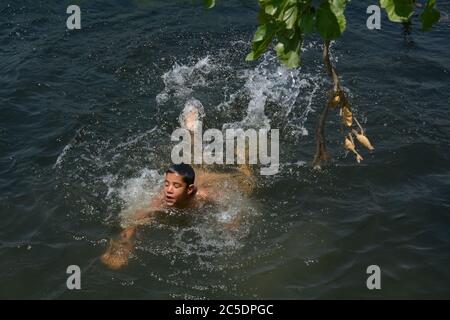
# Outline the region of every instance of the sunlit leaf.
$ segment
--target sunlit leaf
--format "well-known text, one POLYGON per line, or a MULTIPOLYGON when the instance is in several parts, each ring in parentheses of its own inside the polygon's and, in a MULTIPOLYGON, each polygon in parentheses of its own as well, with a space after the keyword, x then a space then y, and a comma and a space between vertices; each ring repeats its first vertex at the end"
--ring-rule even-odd
POLYGON ((411 17, 414 11, 414 0, 380 0, 380 6, 385 9, 386 12, 390 21, 397 22, 407 22, 411 17))
POLYGON ((272 5, 269 5, 265 7, 265 13, 272 16, 277 12, 277 7, 276 7, 272 5))
POLYGON ((298 10, 296 6, 291 6, 284 12, 283 19, 286 24, 286 28, 288 29, 292 29, 294 26, 297 19, 298 10))
POLYGON ((276 32, 275 27, 271 24, 261 24, 257 29, 254 35, 252 45, 252 51, 247 55, 246 60, 248 61, 252 61, 258 58, 266 51, 274 36, 276 32))
POLYGON ((279 41, 275 47, 275 50, 279 59, 283 64, 289 68, 294 68, 300 66, 300 49, 302 41, 299 35, 295 35, 293 39, 288 39, 284 37, 278 37, 279 41))

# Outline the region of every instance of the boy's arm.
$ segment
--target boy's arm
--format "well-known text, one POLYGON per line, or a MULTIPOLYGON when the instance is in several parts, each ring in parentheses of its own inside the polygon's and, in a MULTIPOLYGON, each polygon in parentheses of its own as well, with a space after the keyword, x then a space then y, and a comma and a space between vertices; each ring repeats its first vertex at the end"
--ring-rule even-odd
POLYGON ((134 237, 138 226, 154 219, 158 211, 162 206, 162 198, 158 195, 152 199, 149 207, 138 210, 134 214, 131 223, 121 231, 118 238, 110 240, 107 250, 101 257, 101 261, 107 266, 112 269, 119 269, 127 264, 130 255, 134 248, 134 237))

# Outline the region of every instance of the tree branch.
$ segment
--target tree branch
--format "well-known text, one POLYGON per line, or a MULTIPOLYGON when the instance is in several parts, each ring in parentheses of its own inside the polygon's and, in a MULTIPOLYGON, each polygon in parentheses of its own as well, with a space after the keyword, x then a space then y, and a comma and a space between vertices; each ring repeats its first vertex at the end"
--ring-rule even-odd
MULTIPOLYGON (((341 92, 339 78, 335 69, 331 63, 329 56, 329 51, 330 41, 326 40, 324 43, 323 56, 323 60, 328 74, 333 82, 333 90, 330 95, 329 99, 321 114, 318 125, 316 129, 316 153, 313 162, 313 168, 321 168, 322 165, 328 162, 331 158, 326 148, 325 130, 325 123, 327 119, 328 114, 331 107, 331 101, 335 95, 341 92)), ((345 100, 345 96, 340 94, 340 96, 344 96, 345 100)))

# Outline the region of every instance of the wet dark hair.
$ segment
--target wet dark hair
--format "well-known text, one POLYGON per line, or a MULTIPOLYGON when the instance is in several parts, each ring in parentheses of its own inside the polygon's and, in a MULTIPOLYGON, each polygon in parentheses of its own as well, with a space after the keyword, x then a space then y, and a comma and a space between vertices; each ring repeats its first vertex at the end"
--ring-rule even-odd
POLYGON ((166 170, 166 174, 169 173, 175 173, 182 177, 183 181, 189 185, 193 184, 195 180, 195 173, 192 167, 192 166, 182 163, 180 164, 173 164, 166 170))

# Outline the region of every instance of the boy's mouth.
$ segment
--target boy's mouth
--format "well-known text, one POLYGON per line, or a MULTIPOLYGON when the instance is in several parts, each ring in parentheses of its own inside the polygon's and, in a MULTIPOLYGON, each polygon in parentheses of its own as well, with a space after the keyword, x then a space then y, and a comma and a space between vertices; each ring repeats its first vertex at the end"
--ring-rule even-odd
POLYGON ((172 196, 170 196, 166 195, 165 198, 167 204, 173 204, 175 202, 175 198, 172 196))

